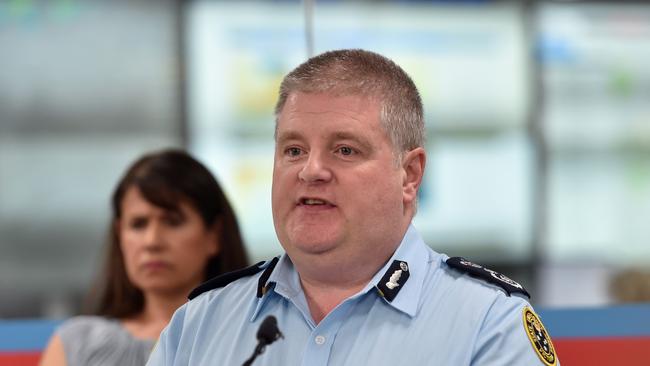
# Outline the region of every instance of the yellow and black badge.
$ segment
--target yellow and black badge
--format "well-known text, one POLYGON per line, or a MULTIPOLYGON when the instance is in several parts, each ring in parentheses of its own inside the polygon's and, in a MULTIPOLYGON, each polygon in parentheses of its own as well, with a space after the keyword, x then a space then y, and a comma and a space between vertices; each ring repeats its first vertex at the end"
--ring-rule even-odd
POLYGON ((557 359, 555 350, 550 337, 539 318, 530 307, 526 306, 523 310, 523 321, 525 329, 529 339, 531 342, 535 351, 545 365, 554 366, 557 364, 557 359))

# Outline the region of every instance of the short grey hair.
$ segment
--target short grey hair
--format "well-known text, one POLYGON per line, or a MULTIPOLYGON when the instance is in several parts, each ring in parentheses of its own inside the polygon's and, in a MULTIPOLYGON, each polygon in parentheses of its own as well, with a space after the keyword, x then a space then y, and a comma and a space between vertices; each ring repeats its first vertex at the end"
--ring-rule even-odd
POLYGON ((311 58, 286 75, 281 84, 275 111, 277 132, 277 120, 290 94, 295 92, 308 93, 324 93, 340 96, 358 95, 371 98, 381 103, 380 121, 392 143, 397 156, 401 157, 403 153, 424 146, 425 136, 422 101, 415 84, 405 71, 391 60, 379 54, 359 49, 329 51, 311 58))

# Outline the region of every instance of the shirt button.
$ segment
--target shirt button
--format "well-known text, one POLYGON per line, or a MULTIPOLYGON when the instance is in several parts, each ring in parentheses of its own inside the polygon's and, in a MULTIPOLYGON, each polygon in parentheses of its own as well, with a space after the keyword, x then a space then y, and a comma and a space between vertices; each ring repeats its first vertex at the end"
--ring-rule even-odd
POLYGON ((319 335, 314 338, 316 344, 321 345, 325 343, 326 339, 324 336, 320 335, 319 335))

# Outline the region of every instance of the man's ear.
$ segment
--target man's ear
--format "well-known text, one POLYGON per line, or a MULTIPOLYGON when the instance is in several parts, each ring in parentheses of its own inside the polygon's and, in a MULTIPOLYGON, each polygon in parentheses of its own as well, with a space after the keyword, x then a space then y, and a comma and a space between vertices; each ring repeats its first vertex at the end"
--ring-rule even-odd
POLYGON ((415 202, 418 190, 423 178, 426 162, 426 153, 423 147, 418 147, 404 154, 402 161, 402 167, 404 171, 403 188, 403 197, 405 205, 415 202))

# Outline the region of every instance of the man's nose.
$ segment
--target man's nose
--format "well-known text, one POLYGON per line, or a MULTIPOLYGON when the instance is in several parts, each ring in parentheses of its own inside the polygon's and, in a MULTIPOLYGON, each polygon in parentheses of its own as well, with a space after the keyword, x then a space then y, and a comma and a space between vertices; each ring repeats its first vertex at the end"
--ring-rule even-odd
POLYGON ((323 154, 319 152, 315 152, 311 151, 307 160, 302 168, 299 173, 299 179, 307 183, 311 183, 326 182, 332 179, 332 173, 323 154))

